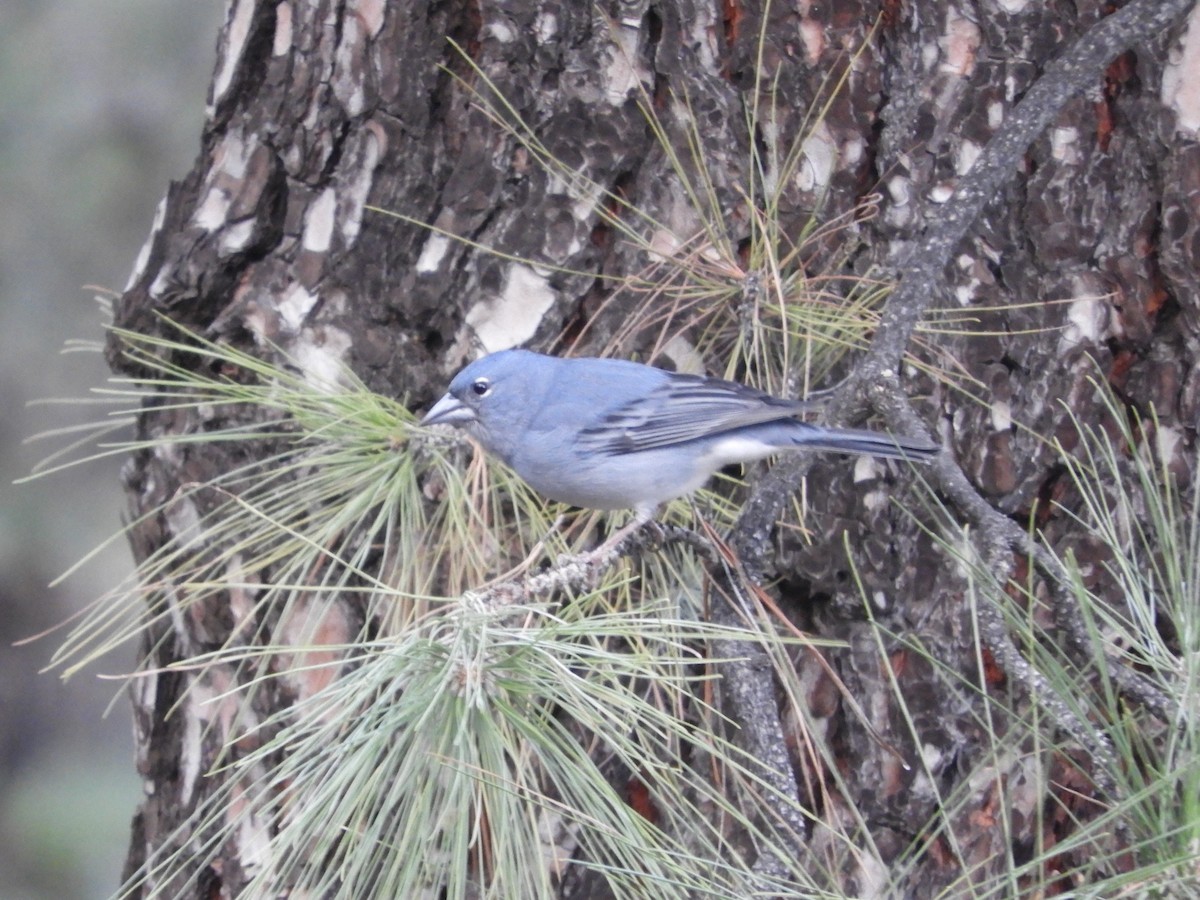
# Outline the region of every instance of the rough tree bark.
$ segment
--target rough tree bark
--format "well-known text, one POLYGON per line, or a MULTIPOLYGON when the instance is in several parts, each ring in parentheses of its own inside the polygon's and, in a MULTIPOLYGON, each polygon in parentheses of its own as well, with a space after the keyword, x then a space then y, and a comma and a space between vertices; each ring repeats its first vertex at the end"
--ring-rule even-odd
MULTIPOLYGON (((749 230, 742 197, 751 140, 786 148, 803 136, 804 118, 829 73, 846 74, 823 119, 806 137, 804 164, 783 193, 781 221, 798 230, 816 209, 822 220, 851 215, 868 193, 879 192, 879 214, 835 235, 813 260, 851 243, 848 271, 905 274, 911 248, 940 218, 960 181, 1052 59, 1122 3, 943 0, 752 3, 679 0, 585 3, 262 2, 230 0, 197 165, 167 193, 115 319, 122 328, 155 334, 160 313, 204 335, 252 349, 273 342, 314 372, 344 360, 376 391, 426 404, 473 351, 475 337, 490 350, 519 343, 555 353, 588 326, 581 352, 604 350, 635 298, 609 301, 606 277, 635 272, 647 263, 473 104, 462 83, 490 79, 552 153, 686 237, 700 225, 636 102, 645 90, 677 144, 686 142, 684 90, 734 243, 749 230), (760 65, 779 92, 773 132, 747 136, 745 111, 760 65), (368 210, 391 209, 475 243, 461 243, 368 210)), ((1200 401, 1197 355, 1200 174, 1200 19, 1140 39, 1058 112, 957 248, 934 304, 973 311, 990 334, 937 334, 927 354, 958 365, 979 383, 980 404, 909 371, 903 381, 924 423, 946 443, 969 483, 996 510, 1023 524, 1036 509, 1051 540, 1087 563, 1096 550, 1038 505, 1063 495, 1062 470, 1041 437, 1072 438, 1063 402, 1085 421, 1101 421, 1090 357, 1130 405, 1158 410, 1158 442, 1185 475, 1200 401)), ((886 628, 921 637, 951 669, 972 672, 975 659, 961 572, 886 499, 901 483, 856 480, 844 460, 812 461, 808 543, 755 528, 741 537, 760 574, 775 576, 780 605, 810 630, 848 642, 828 655, 882 740, 869 732, 814 668, 808 677, 841 758, 853 761, 843 774, 886 862, 912 841, 911 824, 927 820, 934 797, 899 757, 921 753, 949 788, 981 745, 976 722, 927 665, 911 659, 902 683, 924 745, 906 738, 849 572, 843 534, 886 628)), ((164 672, 134 685, 140 770, 148 791, 135 819, 128 871, 132 872, 193 809, 206 789, 193 778, 197 736, 188 733, 183 676, 164 672)), ((132 459, 125 477, 134 517, 168 500, 181 483, 204 481, 236 463, 221 450, 132 459)), ((229 627, 221 609, 209 609, 205 621, 147 637, 156 663, 165 666, 229 627)), ((194 896, 236 895, 244 860, 230 857, 197 878, 194 896)), ((132 536, 140 557, 179 537, 169 516, 141 522, 132 536)), ((146 436, 197 428, 187 415, 147 412, 140 426, 146 436)), ((981 860, 1001 849, 1002 832, 963 824, 981 860)), ((931 855, 912 881, 928 891, 952 878, 931 855)), ((766 753, 787 759, 783 727, 766 753)))

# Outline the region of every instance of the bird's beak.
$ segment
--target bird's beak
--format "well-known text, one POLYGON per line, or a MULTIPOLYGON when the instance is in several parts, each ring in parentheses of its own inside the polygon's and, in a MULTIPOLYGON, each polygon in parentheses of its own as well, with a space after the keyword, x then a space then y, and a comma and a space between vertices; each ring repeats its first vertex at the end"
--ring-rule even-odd
POLYGON ((426 414, 421 421, 422 426, 445 424, 461 427, 476 420, 475 412, 466 405, 448 393, 439 400, 426 414))

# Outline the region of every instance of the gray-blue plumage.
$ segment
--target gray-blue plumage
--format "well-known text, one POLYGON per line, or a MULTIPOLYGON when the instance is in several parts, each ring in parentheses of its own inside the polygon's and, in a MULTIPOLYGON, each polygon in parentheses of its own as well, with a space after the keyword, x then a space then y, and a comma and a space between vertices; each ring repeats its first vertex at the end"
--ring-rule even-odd
POLYGON ((639 519, 649 519, 660 504, 698 489, 717 470, 732 463, 752 461, 792 449, 812 449, 928 461, 939 449, 926 440, 893 436, 868 430, 826 429, 794 418, 809 407, 804 402, 784 400, 731 381, 675 373, 623 360, 550 357, 519 349, 497 352, 471 363, 454 377, 445 396, 427 412, 422 424, 450 423, 462 428, 539 492, 552 499, 591 509, 636 509, 639 519))

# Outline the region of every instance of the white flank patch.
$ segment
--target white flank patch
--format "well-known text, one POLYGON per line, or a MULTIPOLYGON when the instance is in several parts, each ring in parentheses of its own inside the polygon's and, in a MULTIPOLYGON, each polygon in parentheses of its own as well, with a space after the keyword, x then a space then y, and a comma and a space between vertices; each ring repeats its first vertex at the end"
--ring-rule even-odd
MULTIPOLYGON (((734 463, 760 460, 790 448, 780 448, 756 439, 730 435, 716 442, 704 458, 706 462, 711 461, 711 470, 734 463)), ((802 445, 797 445, 797 449, 802 449, 802 445)))

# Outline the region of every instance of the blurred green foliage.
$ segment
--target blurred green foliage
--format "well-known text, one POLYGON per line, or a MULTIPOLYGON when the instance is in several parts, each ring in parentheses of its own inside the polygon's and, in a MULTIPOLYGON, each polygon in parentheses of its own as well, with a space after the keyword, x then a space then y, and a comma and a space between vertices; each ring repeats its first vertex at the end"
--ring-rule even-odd
MULTIPOLYGON (((214 0, 184 4, 129 0, 100 4, 87 0, 6 0, 0 6, 0 342, 0 603, 0 891, 3 898, 85 898, 109 896, 117 885, 139 788, 133 766, 128 713, 123 702, 102 718, 117 689, 88 675, 62 685, 54 675, 38 675, 56 646, 54 638, 15 648, 11 644, 61 621, 93 596, 94 585, 114 582, 129 565, 128 553, 120 543, 81 576, 54 590, 44 587, 62 570, 119 527, 122 503, 117 462, 85 466, 43 482, 16 487, 11 482, 27 473, 45 449, 21 443, 33 433, 89 418, 88 410, 70 406, 26 406, 34 398, 81 396, 108 375, 97 354, 57 355, 66 339, 101 339, 101 319, 88 284, 119 291, 124 285, 170 179, 184 176, 196 154, 224 3, 214 0)), ((112 660, 111 668, 132 667, 132 657, 112 660)))

